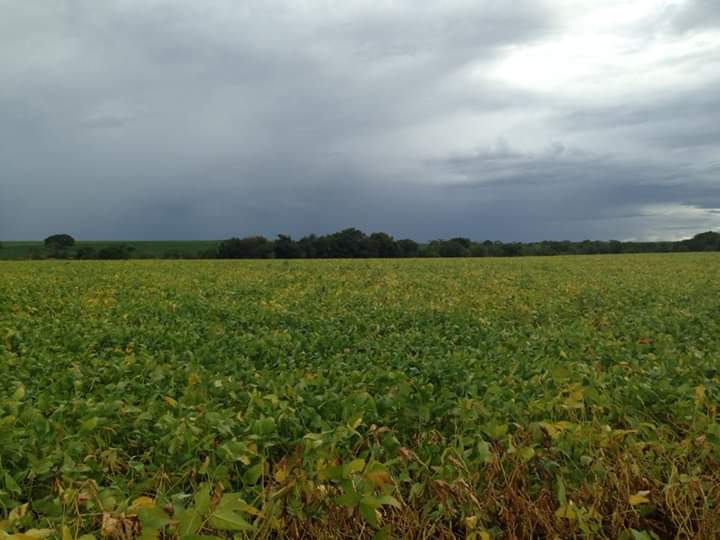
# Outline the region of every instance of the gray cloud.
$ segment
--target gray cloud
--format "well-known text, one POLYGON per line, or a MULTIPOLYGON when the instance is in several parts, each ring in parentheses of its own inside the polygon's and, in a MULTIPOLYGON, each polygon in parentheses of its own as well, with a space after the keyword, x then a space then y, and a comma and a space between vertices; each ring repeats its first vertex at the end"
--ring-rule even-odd
MULTIPOLYGON (((718 184, 718 68, 716 43, 689 46, 661 61, 650 55, 647 87, 620 95, 597 71, 597 90, 588 92, 588 74, 581 70, 554 93, 533 82, 530 64, 510 80, 495 75, 498 66, 519 52, 563 40, 575 16, 551 0, 540 2, 458 1, 441 3, 306 2, 214 2, 121 0, 99 3, 87 0, 46 3, 0 0, 0 238, 37 238, 62 229, 83 238, 220 238, 228 235, 325 232, 352 225, 422 239, 454 235, 504 239, 677 236, 718 225, 718 184)), ((662 48, 686 39, 630 27, 617 31, 632 43, 641 39, 662 48)), ((694 10, 713 8, 699 3, 662 12, 677 33, 694 10)), ((645 54, 643 46, 628 55, 630 61, 645 54)))
POLYGON ((713 0, 690 0, 682 5, 674 12, 674 16, 672 20, 674 28, 680 31, 688 31, 716 27, 720 27, 720 4, 713 0))
POLYGON ((720 185, 717 166, 698 167, 690 163, 678 163, 671 165, 640 161, 630 161, 610 155, 595 155, 580 151, 567 150, 559 143, 542 154, 524 154, 506 149, 477 153, 471 156, 455 157, 439 164, 458 179, 451 185, 455 189, 488 193, 486 198, 493 199, 503 192, 502 199, 511 199, 510 193, 517 195, 526 193, 528 212, 549 217, 559 216, 563 219, 596 220, 620 215, 638 217, 647 215, 647 208, 656 205, 679 205, 710 210, 720 207, 720 185))

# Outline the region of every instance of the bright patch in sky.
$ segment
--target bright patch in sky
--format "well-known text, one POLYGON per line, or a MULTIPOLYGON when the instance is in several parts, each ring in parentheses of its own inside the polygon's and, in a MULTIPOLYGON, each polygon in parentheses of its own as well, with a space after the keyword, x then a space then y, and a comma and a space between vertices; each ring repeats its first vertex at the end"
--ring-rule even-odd
POLYGON ((538 42, 510 47, 491 69, 490 76, 513 86, 541 92, 548 92, 589 101, 642 95, 648 92, 661 91, 694 85, 720 76, 720 29, 680 34, 668 35, 664 21, 657 16, 686 2, 644 1, 615 3, 610 5, 594 1, 579 8, 574 2, 576 13, 563 27, 562 31, 538 42), (712 53, 717 53, 718 62, 711 66, 694 64, 693 59, 712 53))

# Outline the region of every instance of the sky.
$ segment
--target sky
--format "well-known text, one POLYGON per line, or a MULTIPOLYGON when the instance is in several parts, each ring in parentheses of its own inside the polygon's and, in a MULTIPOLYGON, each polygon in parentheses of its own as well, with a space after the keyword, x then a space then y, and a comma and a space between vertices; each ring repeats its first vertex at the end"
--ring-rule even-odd
POLYGON ((563 239, 673 240, 720 227, 720 0, 294 0, 0 0, 0 240, 39 239, 54 233, 69 233, 79 239, 218 239, 233 236, 327 233, 349 227, 423 240, 458 236, 508 241, 563 239))

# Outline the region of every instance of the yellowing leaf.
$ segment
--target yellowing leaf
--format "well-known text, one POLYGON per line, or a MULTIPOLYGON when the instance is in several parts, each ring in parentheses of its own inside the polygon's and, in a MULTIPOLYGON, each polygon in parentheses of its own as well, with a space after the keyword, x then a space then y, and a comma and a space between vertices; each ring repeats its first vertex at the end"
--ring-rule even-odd
POLYGON ((478 517, 476 516, 469 516, 464 519, 464 521, 466 529, 470 530, 474 530, 477 526, 478 521, 478 517))
POLYGON ((142 508, 152 508, 156 506, 155 501, 151 498, 146 496, 142 496, 134 499, 130 508, 131 511, 136 511, 142 508))
POLYGON ((57 532, 53 529, 31 529, 21 533, 9 534, 4 534, 0 531, 1 536, 0 537, 4 540, 39 540, 47 537, 57 532))
POLYGON ((221 511, 243 512, 255 516, 260 516, 261 511, 247 503, 242 497, 240 493, 227 493, 222 496, 220 503, 218 505, 216 510, 221 511))
POLYGON ((650 492, 648 491, 639 491, 635 494, 630 496, 628 500, 629 504, 633 506, 637 506, 643 504, 647 504, 651 502, 647 497, 650 492))
POLYGON ((540 422, 540 426, 547 432, 551 439, 555 439, 561 434, 561 430, 551 423, 547 422, 540 422))
POLYGON ((365 474, 366 479, 377 487, 381 487, 384 485, 393 483, 391 476, 385 467, 385 466, 379 463, 375 463, 369 467, 365 474))
POLYGON ((24 532, 23 534, 32 538, 41 539, 56 533, 55 529, 31 529, 24 532))
POLYGON ((584 393, 582 388, 578 388, 576 385, 572 385, 567 391, 568 392, 567 396, 564 401, 563 406, 570 409, 578 409, 583 408, 584 393))
POLYGON ((11 510, 8 516, 8 520, 10 524, 11 524, 25 516, 27 514, 29 504, 28 502, 11 510))
POLYGON ((572 502, 562 505, 555 513, 556 517, 573 521, 577 519, 577 513, 572 502))
POLYGON ((165 402, 165 403, 174 408, 177 406, 177 401, 173 398, 169 396, 164 396, 163 399, 165 402))
POLYGON ((241 511, 254 516, 258 516, 261 515, 261 511, 258 509, 248 504, 241 500, 238 504, 238 509, 241 511))
POLYGON ((365 461, 362 459, 355 459, 347 465, 347 474, 350 475, 362 471, 365 466, 365 461))
POLYGON ((288 475, 288 471, 287 466, 284 465, 277 468, 274 474, 274 478, 276 482, 281 483, 283 483, 286 479, 288 475))
POLYGON ((16 401, 20 401, 25 397, 26 393, 25 387, 21 384, 16 390, 13 395, 13 399, 16 401))

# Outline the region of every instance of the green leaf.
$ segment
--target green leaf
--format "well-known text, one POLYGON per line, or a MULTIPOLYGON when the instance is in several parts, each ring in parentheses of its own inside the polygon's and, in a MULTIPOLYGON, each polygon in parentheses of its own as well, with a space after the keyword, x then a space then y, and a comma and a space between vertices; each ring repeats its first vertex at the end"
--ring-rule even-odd
POLYGON ((522 447, 517 450, 517 454, 523 462, 527 462, 532 459, 535 455, 535 450, 531 447, 522 447))
POLYGON ((150 529, 161 530, 166 526, 173 522, 171 518, 161 509, 157 507, 152 508, 142 508, 137 512, 144 532, 146 528, 150 529))
POLYGON ((508 424, 489 424, 485 427, 484 432, 491 438, 496 440, 502 438, 508 431, 508 424))
POLYGON ((393 497, 389 495, 384 495, 376 497, 376 498, 380 505, 387 505, 392 506, 399 509, 401 505, 399 501, 393 497))
POLYGON ((362 495, 352 490, 346 490, 339 496, 335 500, 339 505, 350 508, 353 508, 357 506, 362 498, 362 495))
POLYGON ((492 452, 489 443, 481 439, 476 445, 478 454, 478 458, 481 463, 489 463, 492 459, 492 452))
POLYGON ((143 527, 140 535, 137 540, 157 540, 160 536, 160 531, 156 529, 143 527))
POLYGON ((567 503, 566 490, 564 482, 562 478, 559 475, 557 478, 557 495, 560 505, 564 507, 567 503))
POLYGON ((362 517, 372 526, 377 528, 379 525, 377 517, 376 510, 379 505, 369 504, 366 497, 364 497, 359 504, 359 511, 362 517))
POLYGON ((256 484, 262 475, 264 470, 262 461, 246 471, 243 476, 243 482, 248 485, 252 485, 256 484))
POLYGON ((632 536, 633 540, 659 540, 659 537, 655 533, 646 531, 639 531, 631 528, 629 531, 632 536))
POLYGON ((199 487, 194 495, 195 508, 198 513, 203 516, 207 513, 210 507, 211 499, 211 485, 208 483, 202 483, 199 487))
POLYGON ((242 497, 242 493, 227 493, 222 496, 220 503, 218 505, 217 510, 227 510, 245 513, 257 516, 261 514, 259 510, 247 503, 242 497))
POLYGON ((175 517, 178 522, 178 531, 181 536, 196 534, 202 525, 203 521, 203 516, 197 512, 195 508, 190 508, 176 512, 175 517))
POLYGON ((252 430, 254 434, 262 437, 266 437, 271 435, 276 432, 277 428, 275 420, 273 417, 265 417, 258 420, 254 423, 252 430))
POLYGON ((11 475, 7 471, 4 477, 4 481, 6 489, 11 493, 20 494, 21 490, 19 486, 11 475))
POLYGON ((224 509, 218 509, 210 516, 210 525, 215 528, 222 530, 250 531, 255 528, 248 522, 239 514, 233 511, 224 509))
POLYGON ((86 433, 94 430, 98 425, 99 421, 99 417, 93 417, 86 420, 81 424, 80 429, 81 433, 86 433))
POLYGON ((365 459, 356 459, 348 463, 344 467, 343 474, 344 478, 348 478, 354 474, 359 472, 363 470, 365 466, 365 459))

